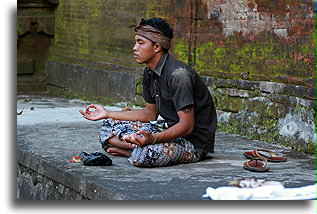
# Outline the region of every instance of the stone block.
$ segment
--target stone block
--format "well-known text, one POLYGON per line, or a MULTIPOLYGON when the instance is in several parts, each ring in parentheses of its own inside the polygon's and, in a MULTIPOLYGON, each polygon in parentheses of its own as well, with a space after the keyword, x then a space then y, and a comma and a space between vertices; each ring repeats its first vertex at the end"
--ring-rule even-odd
POLYGON ((34 66, 33 59, 31 58, 20 56, 18 56, 17 59, 17 74, 20 75, 29 74, 33 74, 34 72, 34 66))
POLYGON ((213 20, 219 20, 220 16, 220 13, 217 11, 213 12, 210 12, 208 15, 208 19, 213 20))
POLYGON ((303 118, 302 114, 294 114, 288 113, 285 118, 281 118, 279 121, 279 127, 278 125, 280 135, 287 138, 292 140, 297 139, 300 141, 307 142, 316 142, 316 138, 315 125, 314 118, 307 120, 307 118, 303 118))
POLYGON ((240 97, 245 98, 249 97, 249 91, 245 90, 241 90, 232 88, 226 88, 225 90, 225 94, 229 95, 227 96, 240 97))
POLYGON ((45 77, 37 76, 39 77, 32 76, 34 77, 31 77, 27 76, 21 75, 17 77, 17 93, 21 94, 22 93, 32 93, 45 92, 47 91, 45 77))
POLYGON ((265 82, 261 81, 260 83, 259 81, 259 89, 264 92, 273 93, 283 93, 285 92, 286 84, 282 83, 269 82, 265 82))
POLYGON ((73 65, 50 61, 47 61, 46 64, 47 80, 48 84, 49 84, 64 88, 79 92, 80 93, 84 93, 95 96, 102 96, 107 97, 112 100, 117 102, 131 100, 134 98, 136 90, 136 78, 134 74, 119 72, 100 70, 95 69, 77 65, 73 65))
POLYGON ((217 104, 216 108, 220 110, 231 112, 237 112, 242 111, 245 107, 244 100, 243 98, 226 96, 227 95, 219 95, 219 94, 214 97, 216 98, 215 103, 217 103, 217 104))

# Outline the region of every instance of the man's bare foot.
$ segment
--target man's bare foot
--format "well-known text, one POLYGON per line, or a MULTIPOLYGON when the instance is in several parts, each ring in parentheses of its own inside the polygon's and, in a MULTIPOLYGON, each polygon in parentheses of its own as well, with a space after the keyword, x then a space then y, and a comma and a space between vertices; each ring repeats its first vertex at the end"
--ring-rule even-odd
POLYGON ((136 147, 131 144, 126 142, 127 141, 122 140, 115 136, 114 136, 112 137, 109 139, 108 138, 108 143, 112 145, 113 146, 117 147, 121 149, 133 149, 136 147))
POLYGON ((129 157, 131 156, 131 152, 126 150, 114 147, 111 147, 107 149, 107 151, 110 155, 119 156, 129 157))

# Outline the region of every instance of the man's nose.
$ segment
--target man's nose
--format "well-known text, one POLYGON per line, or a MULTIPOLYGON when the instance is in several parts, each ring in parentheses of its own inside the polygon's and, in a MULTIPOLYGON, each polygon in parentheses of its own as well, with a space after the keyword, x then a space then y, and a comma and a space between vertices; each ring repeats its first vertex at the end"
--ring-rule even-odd
POLYGON ((137 51, 137 44, 135 44, 133 48, 133 51, 137 51))

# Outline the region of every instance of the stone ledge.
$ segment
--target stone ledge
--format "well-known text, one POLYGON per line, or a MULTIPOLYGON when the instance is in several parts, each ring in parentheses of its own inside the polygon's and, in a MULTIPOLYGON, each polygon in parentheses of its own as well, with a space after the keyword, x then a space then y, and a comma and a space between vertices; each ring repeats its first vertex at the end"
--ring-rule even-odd
MULTIPOLYGON (((243 138, 238 135, 234 135, 221 132, 217 132, 216 139, 215 153, 208 154, 207 159, 197 163, 176 165, 176 166, 153 168, 140 168, 130 165, 125 157, 110 156, 113 161, 113 166, 99 167, 85 166, 80 163, 71 163, 66 161, 83 151, 90 152, 104 152, 97 139, 100 122, 85 121, 78 112, 78 109, 84 109, 88 103, 78 100, 73 100, 55 97, 35 96, 18 96, 17 109, 24 109, 22 114, 17 116, 17 161, 18 165, 17 184, 17 198, 21 200, 33 199, 42 200, 84 200, 88 199, 95 200, 201 200, 208 186, 216 187, 227 186, 230 181, 240 178, 254 178, 280 181, 287 187, 295 187, 315 184, 316 157, 292 150, 288 147, 273 145, 260 141, 255 141, 243 138), (266 173, 255 173, 243 169, 243 163, 248 160, 243 157, 243 152, 252 150, 258 148, 270 149, 279 155, 288 157, 288 162, 279 164, 269 163, 270 171, 266 173), (34 110, 29 109, 34 106, 34 110)), ((108 109, 119 109, 113 106, 107 106, 108 109)))
POLYGON ((282 94, 302 98, 313 100, 315 101, 316 99, 316 92, 315 88, 295 85, 283 83, 263 81, 238 80, 230 79, 219 79, 211 77, 202 77, 205 79, 205 83, 209 86, 215 86, 218 88, 231 88, 247 90, 253 91, 257 91, 270 94, 282 94))
POLYGON ((18 149, 17 149, 18 175, 18 191, 17 198, 22 199, 59 200, 61 199, 66 200, 115 200, 130 199, 119 195, 102 187, 99 185, 82 177, 76 175, 63 170, 57 166, 46 161, 42 158, 31 153, 18 149))

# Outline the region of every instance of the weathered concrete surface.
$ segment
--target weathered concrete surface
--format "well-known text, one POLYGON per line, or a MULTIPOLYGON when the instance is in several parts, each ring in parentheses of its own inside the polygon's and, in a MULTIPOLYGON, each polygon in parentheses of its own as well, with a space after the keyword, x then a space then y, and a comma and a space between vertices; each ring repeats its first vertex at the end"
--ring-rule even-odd
MULTIPOLYGON (((46 69, 47 81, 48 85, 55 86, 71 91, 75 91, 80 94, 87 95, 101 96, 106 97, 110 101, 114 101, 119 102, 123 100, 131 100, 134 98, 136 89, 136 78, 134 74, 123 72, 114 72, 116 71, 120 71, 120 69, 125 69, 125 71, 136 72, 136 69, 131 69, 124 67, 112 65, 112 68, 108 63, 107 66, 109 67, 102 67, 102 69, 96 69, 82 66, 78 65, 61 63, 52 61, 46 61, 46 69)), ((106 63, 102 64, 105 65, 106 63)))
MULTIPOLYGON (((316 183, 315 157, 294 151, 286 147, 272 145, 259 141, 252 141, 235 135, 217 132, 216 139, 215 153, 209 154, 207 160, 197 163, 158 168, 138 168, 129 164, 126 158, 110 156, 113 161, 113 165, 104 167, 91 167, 85 166, 80 163, 71 163, 66 161, 83 151, 90 152, 104 152, 100 146, 97 137, 100 122, 93 122, 83 119, 77 110, 85 108, 88 103, 83 101, 52 97, 30 96, 18 96, 17 111, 23 110, 22 114, 17 116, 17 160, 18 164, 17 185, 17 199, 85 199, 102 200, 106 199, 115 200, 127 199, 138 200, 200 200, 208 186, 216 187, 228 185, 230 181, 239 178, 257 178, 281 181, 287 187, 297 187, 316 183), (270 171, 265 173, 256 173, 245 170, 242 166, 246 160, 242 153, 257 148, 269 149, 281 155, 289 157, 286 163, 269 163, 270 171)), ((109 107, 113 109, 120 109, 116 107, 109 107)))

